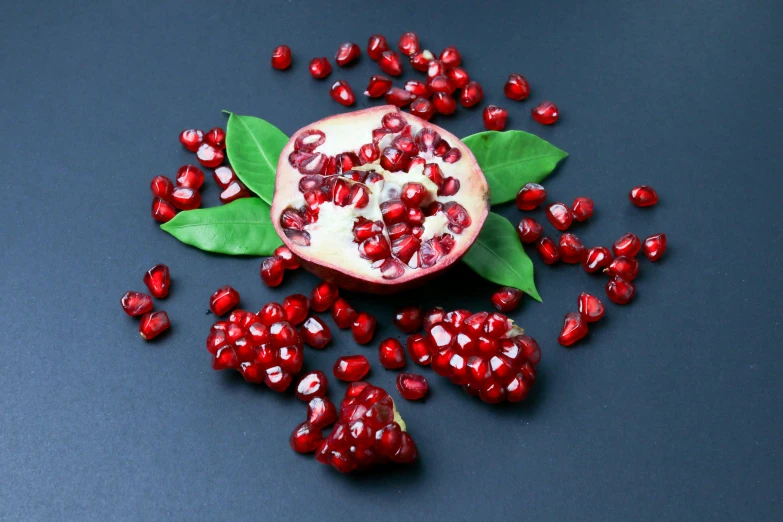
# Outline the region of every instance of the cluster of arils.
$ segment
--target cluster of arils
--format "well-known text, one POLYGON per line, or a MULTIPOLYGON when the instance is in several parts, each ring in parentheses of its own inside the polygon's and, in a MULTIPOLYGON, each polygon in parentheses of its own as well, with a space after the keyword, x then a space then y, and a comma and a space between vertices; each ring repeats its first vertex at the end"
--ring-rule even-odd
MULTIPOLYGON (((412 32, 406 32, 399 38, 398 47, 400 52, 390 49, 386 39, 383 35, 375 34, 370 37, 367 46, 367 55, 376 62, 383 73, 396 78, 403 74, 403 60, 400 53, 408 59, 413 70, 426 74, 426 81, 413 79, 406 82, 403 87, 394 86, 392 78, 382 75, 372 75, 364 94, 369 97, 382 99, 387 103, 401 108, 408 106, 409 112, 427 121, 436 114, 449 115, 457 109, 457 101, 464 107, 473 107, 483 100, 483 87, 472 79, 462 64, 462 57, 457 48, 452 46, 446 47, 437 57, 430 51, 421 47, 418 36, 412 32)), ((517 73, 511 73, 504 86, 504 93, 509 99, 519 101, 527 99, 530 94, 530 85, 525 77, 517 73)), ((508 116, 508 110, 489 104, 482 112, 484 124, 487 130, 504 130, 508 116)), ((550 125, 559 119, 559 111, 556 105, 550 101, 543 101, 531 110, 532 118, 541 124, 550 125)), ((341 105, 350 106, 355 103, 355 95, 349 83, 344 80, 338 80, 330 87, 330 96, 341 105)), ((341 67, 351 64, 361 56, 361 48, 355 43, 347 42, 340 45, 335 56, 335 63, 341 67)), ((332 67, 327 57, 316 57, 309 61, 309 70, 314 79, 324 79, 332 73, 332 67)), ((280 45, 273 51, 271 63, 275 69, 287 69, 291 65, 292 57, 291 49, 286 45, 280 45)))
POLYGON ((148 341, 158 336, 170 327, 170 322, 166 311, 153 311, 154 305, 151 297, 162 299, 168 296, 171 281, 169 267, 163 264, 157 264, 150 269, 143 275, 143 281, 151 295, 133 291, 126 292, 121 299, 121 305, 126 314, 132 317, 141 316, 139 324, 139 333, 144 340, 148 341))
MULTIPOLYGON (((186 149, 196 153, 197 160, 203 167, 213 169, 213 179, 221 189, 220 200, 224 205, 237 199, 250 196, 250 193, 229 166, 222 166, 225 156, 225 146, 226 134, 223 128, 214 128, 206 133, 197 129, 184 130, 180 133, 179 140, 186 149)), ((158 175, 152 179, 150 186, 153 195, 152 218, 159 222, 168 222, 181 210, 192 210, 200 207, 202 202, 200 191, 205 179, 203 171, 194 165, 187 164, 179 168, 175 177, 176 185, 168 176, 158 175)))

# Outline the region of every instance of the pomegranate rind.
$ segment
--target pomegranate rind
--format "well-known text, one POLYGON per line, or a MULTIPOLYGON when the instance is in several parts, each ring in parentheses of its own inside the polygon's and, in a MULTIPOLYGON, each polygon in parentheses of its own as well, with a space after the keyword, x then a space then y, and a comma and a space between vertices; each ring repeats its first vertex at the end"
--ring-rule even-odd
POLYGON ((313 123, 295 132, 281 152, 277 166, 274 197, 270 212, 273 225, 281 240, 301 261, 302 267, 321 278, 347 290, 379 294, 389 294, 418 286, 439 275, 459 260, 475 241, 488 215, 490 208, 490 190, 487 181, 472 152, 458 137, 440 127, 408 113, 401 112, 397 107, 387 105, 331 116, 313 123), (426 127, 433 129, 454 148, 461 153, 459 178, 462 195, 445 199, 459 202, 467 211, 472 223, 455 236, 455 245, 449 253, 442 256, 434 266, 427 268, 406 269, 403 275, 395 279, 384 279, 379 270, 361 269, 346 266, 345 253, 339 249, 326 255, 315 251, 309 246, 299 246, 288 238, 280 222, 281 215, 293 202, 300 201, 302 197, 297 185, 303 174, 289 164, 289 157, 293 151, 297 136, 314 128, 327 134, 326 143, 317 150, 331 156, 350 150, 356 152, 364 144, 371 141, 371 131, 381 126, 382 117, 391 112, 396 112, 403 116, 412 127, 414 136, 419 129, 426 127))

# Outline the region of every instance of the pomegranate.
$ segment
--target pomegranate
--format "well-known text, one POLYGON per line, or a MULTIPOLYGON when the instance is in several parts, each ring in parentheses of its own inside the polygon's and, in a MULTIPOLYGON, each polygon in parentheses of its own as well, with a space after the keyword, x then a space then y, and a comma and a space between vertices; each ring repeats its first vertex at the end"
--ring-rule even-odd
POLYGON ((338 80, 330 87, 330 96, 337 102, 345 106, 351 106, 355 101, 355 96, 348 82, 343 80, 338 80))
POLYGON ((492 303, 500 312, 509 312, 515 310, 518 306, 523 294, 522 291, 516 288, 507 286, 501 288, 494 293, 491 298, 492 303))
POLYGON ((588 332, 587 320, 579 312, 570 312, 566 314, 561 332, 558 338, 558 342, 563 346, 569 347, 586 336, 588 332))
POLYGON ((164 264, 157 264, 148 270, 143 277, 143 281, 154 298, 162 299, 168 296, 171 280, 169 267, 164 264))
POLYGON ((311 426, 317 429, 326 427, 336 422, 338 417, 336 408, 332 402, 326 397, 314 397, 308 401, 307 419, 311 426))
POLYGON ((167 313, 164 311, 152 311, 142 315, 139 325, 139 331, 140 335, 145 341, 149 341, 170 328, 170 322, 167 313))
POLYGON ((169 202, 159 197, 155 197, 153 200, 152 209, 151 213, 154 220, 165 223, 169 221, 175 217, 177 213, 177 209, 169 202))
POLYGON ((196 152, 202 144, 204 135, 203 130, 193 129, 186 129, 181 132, 179 138, 182 145, 188 150, 192 152, 196 152))
POLYGON ((274 49, 272 56, 271 63, 273 68, 281 70, 287 69, 291 63, 292 55, 290 47, 286 45, 280 45, 274 49))
POLYGON ((402 344, 397 339, 389 338, 381 342, 379 349, 379 360, 382 366, 387 369, 398 369, 405 366, 405 354, 402 344))
POLYGON ((504 87, 504 92, 507 97, 513 100, 524 100, 529 96, 530 92, 529 84, 525 77, 517 73, 511 73, 504 87))
POLYGON ((332 68, 330 63, 326 57, 319 57, 311 59, 309 63, 309 70, 312 76, 317 79, 322 79, 331 74, 332 68))
POLYGON ((629 196, 630 201, 635 205, 639 207, 646 207, 655 205, 658 201, 658 195, 653 187, 643 185, 635 187, 630 191, 629 196))
POLYGON ((493 105, 488 105, 483 112, 483 119, 486 130, 502 131, 506 125, 508 115, 508 111, 497 106, 493 105))
POLYGON ((348 42, 341 44, 335 56, 335 62, 341 67, 346 65, 357 59, 361 53, 360 47, 355 43, 348 42))
POLYGON ((428 392, 428 384, 425 377, 420 375, 407 373, 402 373, 397 376, 396 383, 397 388, 401 396, 408 400, 418 400, 423 398, 428 392))
POLYGON ((154 177, 151 181, 150 187, 154 197, 168 201, 174 189, 174 184, 167 176, 159 175, 154 177))
POLYGON ((371 35, 368 41, 367 52, 368 56, 373 60, 376 61, 380 58, 382 53, 388 50, 388 44, 386 39, 383 35, 375 34, 371 35))
POLYGON ((548 125, 554 124, 559 118, 559 109, 552 101, 543 101, 532 109, 531 110, 531 114, 534 120, 541 124, 548 125))
POLYGON ((153 307, 152 298, 148 295, 133 291, 127 291, 121 299, 121 305, 126 314, 133 317, 152 311, 153 307))
POLYGON ((274 226, 285 244, 306 269, 343 289, 386 294, 418 285, 454 264, 474 242, 489 211, 489 190, 486 180, 470 150, 451 133, 420 118, 401 112, 394 106, 383 106, 324 119, 296 132, 283 150, 278 165, 271 215, 274 226))
POLYGON ((596 297, 583 291, 578 297, 578 308, 579 312, 588 323, 598 321, 604 316, 605 310, 603 303, 596 297))
POLYGON ((666 236, 663 232, 659 234, 651 235, 645 239, 642 245, 642 250, 645 256, 651 261, 657 261, 663 254, 666 250, 666 236))
POLYGON ((418 37, 415 33, 411 32, 406 32, 401 36, 399 41, 398 46, 401 52, 407 56, 412 56, 419 52, 420 46, 418 37))
POLYGON ((517 228, 517 232, 522 243, 532 243, 536 241, 541 237, 543 230, 542 225, 533 219, 526 217, 519 221, 517 228))
POLYGON ((430 61, 434 60, 434 55, 428 50, 424 50, 414 54, 410 58, 410 63, 413 69, 422 72, 427 72, 429 65, 430 61))
POLYGON ((370 79, 369 83, 364 93, 367 96, 371 98, 378 98, 385 95, 392 86, 392 80, 382 75, 373 75, 370 79))

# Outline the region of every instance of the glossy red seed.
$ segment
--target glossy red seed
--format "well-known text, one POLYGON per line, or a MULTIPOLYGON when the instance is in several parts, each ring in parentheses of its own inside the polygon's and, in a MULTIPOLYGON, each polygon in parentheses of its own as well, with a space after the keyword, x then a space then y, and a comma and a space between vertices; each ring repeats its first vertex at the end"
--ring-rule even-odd
POLYGON ((298 453, 312 453, 323 443, 323 436, 320 430, 312 427, 309 422, 304 422, 296 427, 290 437, 289 442, 292 449, 298 453))
POLYGON ((452 82, 455 88, 461 89, 468 85, 470 81, 470 76, 463 68, 459 67, 454 67, 447 70, 447 75, 452 82))
POLYGON ((504 87, 504 92, 507 97, 513 100, 524 100, 530 95, 530 87, 528 82, 524 76, 516 73, 511 73, 504 87))
POLYGON ((605 288, 607 295, 611 301, 617 304, 624 305, 631 301, 635 294, 635 286, 630 282, 614 275, 607 283, 605 288))
POLYGON ((567 230, 571 225, 573 220, 573 216, 569 207, 563 203, 557 202, 548 206, 546 210, 546 216, 552 225, 557 229, 561 231, 567 230))
POLYGON ((360 47, 355 43, 348 42, 341 44, 335 56, 335 61, 338 66, 345 66, 358 58, 361 53, 360 47))
POLYGON ((409 165, 410 157, 402 151, 393 147, 388 147, 381 152, 380 165, 386 170, 391 172, 406 171, 409 165))
POLYGON ((402 66, 399 54, 396 51, 388 50, 383 52, 378 60, 379 66, 383 72, 392 76, 400 76, 402 73, 402 66))
POLYGON ((423 326, 425 330, 429 330, 433 325, 438 324, 444 320, 446 313, 444 309, 440 307, 436 307, 426 312, 424 316, 424 322, 423 326))
POLYGON ((414 100, 416 99, 416 96, 407 90, 397 87, 391 87, 385 95, 385 99, 386 103, 399 107, 403 107, 410 104, 414 100))
POLYGON ((285 298, 282 304, 282 306, 285 311, 285 317, 287 321, 293 325, 298 325, 306 319, 309 312, 309 301, 307 297, 301 294, 293 294, 285 298))
POLYGON ((410 63, 413 69, 421 72, 425 72, 428 70, 429 62, 434 59, 434 55, 428 50, 424 50, 417 53, 410 57, 410 63))
POLYGON ((246 186, 238 179, 231 182, 221 193, 219 197, 222 204, 228 204, 238 199, 250 197, 250 193, 246 186))
POLYGON ((328 380, 325 374, 319 370, 315 370, 304 375, 299 381, 296 388, 296 396, 301 400, 309 403, 314 397, 323 397, 326 395, 328 386, 328 380))
POLYGON ((415 33, 411 32, 405 32, 400 38, 398 45, 400 51, 405 55, 410 57, 419 52, 420 46, 418 37, 415 33))
POLYGON ((594 203, 592 199, 585 197, 576 197, 572 205, 572 214, 575 220, 582 222, 586 220, 592 216, 594 211, 594 203))
POLYGON ((416 207, 420 207, 427 196, 428 192, 425 186, 417 182, 408 182, 403 185, 400 194, 400 198, 405 205, 410 208, 416 207))
POLYGON ((382 366, 387 369, 398 369, 405 366, 405 354, 402 344, 397 339, 391 338, 381 341, 379 348, 379 360, 382 366))
POLYGON ((202 186, 204 179, 204 174, 199 168, 193 165, 184 165, 177 170, 176 180, 177 186, 190 188, 196 190, 202 186))
POLYGON ((428 384, 425 377, 416 374, 402 373, 397 376, 396 383, 397 388, 401 396, 408 400, 418 400, 423 398, 428 393, 428 384))
POLYGON ((317 57, 310 60, 309 65, 309 70, 312 76, 317 79, 322 79, 328 76, 331 72, 332 68, 330 63, 326 57, 317 57))
POLYGON ((405 83, 404 89, 421 98, 428 98, 430 94, 429 86, 425 83, 417 80, 410 80, 405 83))
POLYGON ((629 196, 630 201, 635 205, 639 207, 646 207, 655 205, 658 201, 658 196, 656 191, 650 186, 643 185, 635 187, 630 191, 629 196))
POLYGON ((368 39, 367 53, 370 58, 371 59, 376 61, 380 58, 382 53, 388 50, 388 44, 386 39, 383 35, 375 34, 370 36, 369 41, 368 39))
POLYGON ((613 243, 612 248, 613 254, 616 256, 635 257, 638 253, 641 247, 641 242, 635 234, 629 232, 620 237, 613 243))
POLYGON ((635 258, 623 256, 619 256, 612 260, 608 267, 603 271, 612 277, 616 276, 628 281, 632 281, 638 276, 639 268, 639 263, 635 258))
POLYGON ((536 244, 536 249, 544 262, 544 263, 549 265, 553 264, 559 260, 559 254, 557 246, 551 238, 545 236, 540 238, 536 244))
MULTIPOLYGON (((257 314, 258 320, 264 325, 269 327, 276 323, 281 323, 286 320, 287 316, 286 311, 281 304, 271 302, 264 305, 257 314)), ((286 327, 285 334, 291 334, 292 330, 286 327)))
POLYGON ((454 46, 449 46, 444 49, 439 56, 439 59, 443 62, 446 67, 451 68, 459 66, 461 63, 461 56, 458 50, 454 46))
POLYGON ((515 310, 519 305, 523 294, 522 291, 516 288, 507 286, 499 289, 491 296, 491 301, 495 308, 502 312, 509 312, 515 310))
POLYGON ((366 344, 371 341, 375 331, 376 323, 376 318, 366 312, 361 312, 357 314, 351 327, 352 334, 355 341, 359 344, 366 344))
POLYGON ((237 306, 240 300, 240 294, 230 286, 223 286, 213 293, 210 299, 210 309, 216 316, 222 316, 237 306))
POLYGON ((590 294, 583 292, 578 297, 578 310, 582 317, 589 323, 598 321, 604 316, 605 310, 603 303, 596 297, 590 294))
POLYGON ((319 429, 324 428, 334 423, 338 418, 337 410, 332 402, 326 397, 319 397, 317 396, 310 399, 308 403, 307 416, 307 421, 315 428, 319 429))
POLYGON ((222 164, 225 157, 225 154, 223 150, 214 147, 204 142, 199 148, 196 153, 197 159, 202 166, 209 168, 215 168, 222 164))
POLYGON ((196 152, 199 148, 203 142, 203 131, 196 129, 189 129, 181 131, 179 138, 181 144, 188 150, 192 152, 196 152))
POLYGON ((558 253, 561 261, 572 264, 582 263, 584 261, 586 254, 586 250, 584 246, 577 236, 571 233, 565 233, 559 238, 558 247, 558 253))
POLYGON ((316 349, 323 349, 331 339, 331 332, 327 325, 319 318, 311 315, 301 326, 300 330, 303 341, 310 346, 316 349))
POLYGON ((505 128, 508 116, 508 111, 497 106, 493 105, 488 105, 483 112, 483 119, 484 125, 487 130, 501 131, 505 128))
POLYGON ((130 316, 136 316, 144 314, 151 311, 153 308, 152 298, 148 295, 132 291, 128 291, 121 297, 121 305, 125 313, 130 316))
POLYGON ((434 77, 447 74, 447 69, 443 62, 436 59, 434 59, 428 62, 427 69, 427 77, 430 78, 434 78, 434 77))
POLYGON ((429 340, 423 334, 414 334, 409 336, 406 343, 408 353, 413 360, 418 364, 425 366, 430 364, 432 360, 432 354, 436 352, 429 340))
POLYGON ((167 313, 164 311, 158 311, 154 312, 148 312, 141 317, 139 324, 139 333, 144 340, 148 341, 158 336, 170 327, 170 322, 167 313))
POLYGON ((362 164, 372 163, 380 158, 380 150, 377 144, 373 143, 368 143, 361 146, 360 150, 358 155, 362 164))
POLYGON ((266 258, 262 263, 260 270, 260 275, 262 279, 267 286, 274 287, 279 286, 282 282, 285 270, 282 258, 275 256, 266 258))
POLYGON ((173 182, 167 176, 157 175, 151 181, 150 186, 153 196, 168 201, 174 188, 173 182))
POLYGON ((213 178, 215 182, 220 188, 224 189, 228 187, 233 181, 237 180, 236 174, 231 167, 225 166, 221 166, 213 171, 213 178))
POLYGON ((370 363, 364 355, 352 355, 338 358, 333 368, 334 375, 340 380, 350 382, 359 381, 370 371, 370 363))
POLYGON ((517 232, 522 243, 532 243, 536 241, 540 238, 544 227, 532 218, 524 217, 519 223, 517 227, 517 232))
POLYGON ((554 124, 559 118, 559 109, 552 101, 544 101, 532 108, 531 112, 533 119, 539 123, 546 125, 554 124))
POLYGON ((226 145, 225 141, 226 139, 226 131, 222 128, 216 127, 211 129, 205 134, 204 139, 205 142, 218 149, 225 149, 226 145))
POLYGON ((330 87, 330 97, 337 102, 345 106, 351 106, 355 101, 355 96, 348 82, 344 80, 338 80, 330 87))
POLYGON ((169 268, 164 264, 157 264, 148 270, 143 277, 143 281, 153 296, 159 299, 165 298, 168 295, 171 281, 169 268))
POLYGON ((171 203, 161 198, 157 197, 153 199, 151 214, 154 220, 165 223, 176 217, 177 212, 176 208, 171 203))
POLYGON ((439 92, 433 94, 432 102, 437 112, 444 115, 449 115, 453 113, 456 109, 457 104, 453 97, 445 93, 439 92))
POLYGON ((644 240, 642 247, 644 255, 651 261, 656 261, 666 252, 666 236, 663 232, 659 234, 651 235, 644 240))
POLYGON ((465 107, 471 107, 479 103, 483 98, 483 90, 479 83, 474 81, 471 81, 465 85, 460 94, 460 103, 465 107))
POLYGON ((440 75, 429 79, 428 84, 430 91, 434 93, 438 92, 442 92, 450 95, 454 92, 455 88, 451 81, 446 75, 440 75))
POLYGON ((288 68, 291 63, 292 55, 290 47, 286 45, 280 45, 274 49, 272 54, 271 63, 272 67, 279 70, 283 70, 288 68))
POLYGON ((583 263, 583 268, 589 273, 594 273, 607 267, 611 264, 613 259, 611 251, 605 247, 593 247, 588 250, 583 263))
POLYGON ((300 265, 299 259, 294 255, 288 247, 283 245, 274 250, 274 255, 282 259, 284 268, 291 270, 299 269, 300 265))
POLYGON ((585 337, 588 332, 587 323, 579 312, 570 312, 566 314, 561 332, 558 338, 559 344, 566 347, 571 346, 578 341, 585 337))
POLYGON ((327 282, 320 282, 313 290, 310 297, 311 308, 317 312, 323 312, 329 309, 335 302, 339 296, 339 291, 337 287, 331 283, 327 282))
POLYGON ((411 114, 420 118, 427 121, 431 119, 435 112, 435 107, 430 101, 425 98, 420 98, 413 101, 410 106, 410 110, 411 114))
POLYGON ((392 86, 392 80, 382 75, 372 75, 364 94, 369 97, 373 98, 377 98, 385 95, 392 86))
POLYGON ((411 333, 420 330, 422 326, 424 318, 423 310, 419 307, 413 306, 410 306, 399 309, 395 314, 394 323, 403 333, 411 333))
POLYGON ((201 206, 201 196, 199 192, 193 189, 185 187, 175 187, 171 195, 171 202, 178 210, 192 210, 201 206))
POLYGON ((528 211, 533 210, 544 202, 547 194, 545 189, 542 185, 535 183, 527 183, 521 187, 516 197, 516 205, 521 210, 528 211))

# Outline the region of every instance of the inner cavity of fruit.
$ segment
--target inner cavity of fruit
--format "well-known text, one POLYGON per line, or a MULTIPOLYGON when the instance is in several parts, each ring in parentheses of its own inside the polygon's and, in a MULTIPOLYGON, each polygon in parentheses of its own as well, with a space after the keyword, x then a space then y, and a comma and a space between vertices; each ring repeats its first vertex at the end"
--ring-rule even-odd
POLYGON ((280 158, 272 216, 279 231, 299 256, 363 280, 400 281, 413 278, 429 269, 453 263, 474 241, 488 210, 488 190, 486 181, 470 151, 455 137, 446 131, 410 114, 405 114, 390 105, 322 120, 296 133, 280 158))

